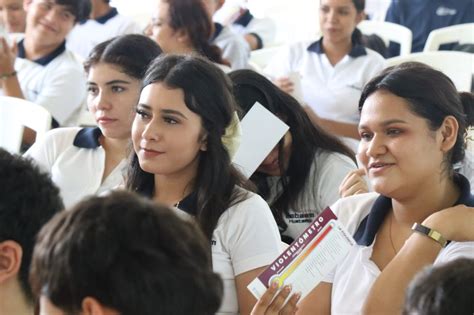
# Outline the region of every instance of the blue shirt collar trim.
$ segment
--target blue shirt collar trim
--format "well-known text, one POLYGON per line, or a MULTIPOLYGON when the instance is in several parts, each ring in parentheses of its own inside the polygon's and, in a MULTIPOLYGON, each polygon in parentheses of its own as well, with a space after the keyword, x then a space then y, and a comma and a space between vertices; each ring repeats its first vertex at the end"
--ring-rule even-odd
POLYGON ((245 10, 243 14, 236 20, 232 23, 235 24, 237 24, 242 26, 245 27, 249 24, 254 17, 253 16, 250 12, 249 10, 245 10))
MULTIPOLYGON (((367 53, 366 48, 362 45, 353 43, 351 51, 347 54, 351 57, 356 58, 362 56, 367 55, 367 53)), ((323 38, 321 37, 319 40, 312 43, 308 46, 307 50, 318 54, 323 54, 324 52, 323 48, 322 43, 323 38)))
MULTIPOLYGON (((368 246, 372 244, 379 229, 383 222, 385 217, 389 212, 392 206, 392 203, 390 198, 380 195, 374 203, 368 215, 363 219, 354 235, 354 238, 359 246, 368 246)), ((460 189, 460 196, 454 205, 463 204, 470 206, 474 206, 474 195, 471 194, 469 181, 462 175, 456 173, 454 176, 454 180, 460 189)))
POLYGON ((96 127, 87 127, 89 128, 84 128, 79 131, 75 137, 73 143, 73 145, 79 148, 92 149, 94 149, 100 146, 101 146, 99 139, 102 134, 100 128, 96 127))
MULTIPOLYGON (((66 50, 66 43, 64 40, 56 49, 49 54, 38 59, 32 61, 43 66, 47 65, 53 60, 60 55, 66 50)), ((24 39, 22 39, 18 44, 18 50, 17 57, 21 58, 26 59, 26 52, 24 46, 24 39)))
POLYGON ((197 216, 197 211, 196 207, 197 203, 197 193, 193 192, 187 196, 179 202, 177 208, 193 216, 197 216))
POLYGON ((118 12, 116 8, 112 7, 110 11, 104 15, 95 19, 95 21, 101 24, 106 24, 107 21, 118 15, 118 12))
POLYGON ((215 30, 213 36, 211 38, 211 42, 213 41, 219 36, 223 29, 224 28, 222 24, 215 22, 214 23, 215 30))

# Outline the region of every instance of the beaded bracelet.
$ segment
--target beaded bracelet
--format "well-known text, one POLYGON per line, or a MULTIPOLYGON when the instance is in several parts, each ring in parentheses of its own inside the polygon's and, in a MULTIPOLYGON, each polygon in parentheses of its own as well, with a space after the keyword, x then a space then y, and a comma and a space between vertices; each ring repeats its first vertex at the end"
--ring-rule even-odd
POLYGON ((4 80, 17 75, 17 71, 14 71, 10 73, 6 73, 0 74, 0 79, 4 80))

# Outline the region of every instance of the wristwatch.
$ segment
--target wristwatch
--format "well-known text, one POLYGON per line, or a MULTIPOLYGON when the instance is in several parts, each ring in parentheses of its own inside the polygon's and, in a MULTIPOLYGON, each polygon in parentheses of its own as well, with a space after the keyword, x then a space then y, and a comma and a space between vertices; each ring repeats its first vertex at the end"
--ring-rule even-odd
POLYGON ((413 226, 412 225, 412 230, 420 233, 425 235, 439 243, 443 248, 447 245, 447 241, 439 232, 435 230, 418 223, 415 222, 413 226))

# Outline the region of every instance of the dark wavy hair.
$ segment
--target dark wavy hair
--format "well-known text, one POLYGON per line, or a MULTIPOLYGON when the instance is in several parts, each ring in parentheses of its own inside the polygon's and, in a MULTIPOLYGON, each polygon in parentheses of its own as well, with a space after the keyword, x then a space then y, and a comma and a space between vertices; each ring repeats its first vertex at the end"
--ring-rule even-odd
POLYGON ((359 110, 361 111, 367 98, 376 91, 383 90, 387 91, 406 100, 412 112, 416 115, 425 119, 432 131, 439 129, 444 120, 448 116, 454 116, 459 125, 456 143, 448 154, 448 161, 452 171, 452 166, 456 163, 464 159, 466 145, 464 140, 467 133, 467 128, 474 125, 474 97, 472 93, 466 92, 459 93, 450 78, 441 72, 432 68, 425 64, 417 62, 406 62, 394 67, 389 67, 370 81, 363 89, 359 103, 359 110))
POLYGON ((84 69, 86 73, 89 73, 91 67, 100 63, 105 63, 115 65, 120 67, 123 73, 136 79, 140 80, 144 77, 147 67, 152 60, 162 53, 161 48, 152 40, 146 36, 135 34, 129 34, 116 37, 103 42, 94 47, 87 58, 84 63, 84 69))
POLYGON ((44 226, 40 233, 35 247, 30 275, 31 283, 35 293, 45 296, 56 306, 68 314, 78 314, 82 311, 82 300, 88 296, 97 299, 100 303, 117 311, 123 315, 143 315, 164 314, 173 315, 188 314, 205 315, 214 314, 220 305, 223 290, 222 281, 219 276, 212 271, 211 258, 208 252, 208 243, 195 224, 181 219, 168 208, 126 191, 117 191, 105 196, 85 199, 72 208, 59 214, 44 226))
POLYGON ((165 0, 169 7, 168 11, 169 21, 169 26, 174 30, 184 30, 188 36, 195 50, 202 55, 214 62, 225 65, 230 66, 229 61, 223 59, 221 50, 218 46, 210 44, 210 39, 214 32, 214 25, 211 18, 208 14, 202 0, 165 0))
MULTIPOLYGON (((206 237, 210 240, 219 218, 224 211, 231 205, 243 200, 245 195, 237 190, 236 186, 249 187, 239 172, 232 166, 230 156, 221 139, 237 108, 232 95, 231 84, 227 76, 216 66, 206 59, 197 56, 177 55, 163 55, 152 62, 148 70, 143 83, 143 87, 156 83, 161 83, 172 89, 181 89, 184 93, 184 100, 187 107, 201 117, 202 127, 206 135, 206 151, 201 151, 199 161, 197 173, 194 183, 194 191, 197 195, 197 202, 196 207, 197 219, 206 237)), ((131 190, 152 198, 154 191, 154 175, 144 171, 140 167, 137 155, 132 151, 127 174, 126 187, 131 190)))
MULTIPOLYGON (((313 125, 302 107, 296 99, 281 90, 265 77, 251 70, 237 70, 228 74, 233 83, 234 95, 243 112, 248 112, 257 101, 272 113, 282 118, 289 127, 292 136, 291 155, 287 169, 284 171, 283 160, 283 140, 279 141, 278 148, 281 175, 280 181, 284 191, 270 206, 280 228, 285 230, 287 226, 283 219, 283 214, 288 214, 289 209, 293 206, 312 174, 310 170, 317 150, 324 150, 343 154, 355 161, 354 153, 339 140, 318 127, 313 125)), ((266 179, 267 175, 257 172, 250 178, 256 183, 259 193, 267 200, 270 188, 266 179)))

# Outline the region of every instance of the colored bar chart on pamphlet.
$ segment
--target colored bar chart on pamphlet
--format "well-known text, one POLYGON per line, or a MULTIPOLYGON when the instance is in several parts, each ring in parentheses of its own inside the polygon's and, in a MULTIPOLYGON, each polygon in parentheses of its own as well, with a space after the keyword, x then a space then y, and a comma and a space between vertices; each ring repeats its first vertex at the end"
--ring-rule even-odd
POLYGON ((253 281, 249 284, 248 288, 258 299, 273 282, 277 282, 280 287, 291 284, 293 288, 293 292, 301 292, 303 298, 344 258, 355 243, 353 239, 339 222, 330 208, 326 208, 290 246, 264 271, 253 281))

